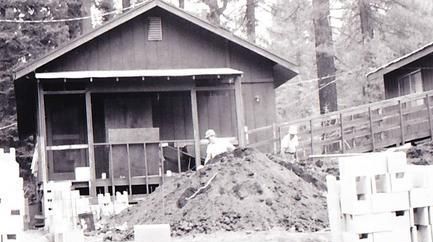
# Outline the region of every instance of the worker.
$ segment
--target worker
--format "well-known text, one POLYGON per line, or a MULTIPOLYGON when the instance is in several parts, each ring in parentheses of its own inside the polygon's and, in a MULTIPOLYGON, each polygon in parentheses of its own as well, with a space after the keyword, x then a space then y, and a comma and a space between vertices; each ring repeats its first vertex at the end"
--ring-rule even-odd
POLYGON ((297 134, 297 127, 295 126, 290 126, 288 132, 288 134, 282 139, 281 144, 281 155, 289 161, 296 161, 296 151, 297 147, 299 144, 297 134))
POLYGON ((209 143, 207 147, 206 154, 207 152, 206 158, 204 164, 206 165, 207 162, 212 159, 218 155, 226 152, 230 152, 234 150, 234 146, 229 142, 225 140, 221 139, 218 139, 214 130, 212 129, 208 129, 205 134, 205 138, 208 139, 209 143))

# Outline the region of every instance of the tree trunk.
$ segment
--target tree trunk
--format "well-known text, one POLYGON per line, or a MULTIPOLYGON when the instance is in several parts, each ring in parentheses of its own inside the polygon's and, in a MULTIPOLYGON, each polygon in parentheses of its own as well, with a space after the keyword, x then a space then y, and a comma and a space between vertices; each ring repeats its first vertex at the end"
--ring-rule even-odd
POLYGON ((335 80, 335 76, 336 70, 334 61, 335 57, 333 45, 332 32, 328 16, 330 17, 329 0, 313 0, 313 22, 314 24, 316 55, 317 75, 319 79, 318 83, 319 89, 319 97, 320 111, 322 114, 328 112, 337 111, 338 107, 337 102, 337 90, 335 80))
POLYGON ((255 30, 256 24, 256 18, 255 14, 256 4, 256 0, 247 0, 246 7, 246 24, 247 36, 249 41, 254 43, 256 40, 256 28, 255 30))
POLYGON ((218 0, 203 0, 203 4, 204 2, 209 8, 209 12, 207 16, 208 21, 216 25, 220 25, 220 18, 222 14, 226 8, 229 0, 223 0, 223 6, 221 7, 219 7, 218 2, 218 0))
POLYGON ((185 7, 185 0, 178 0, 179 8, 184 9, 185 7))
POLYGON ((92 26, 92 21, 90 17, 91 16, 91 12, 90 10, 93 3, 93 0, 82 0, 81 11, 81 16, 87 16, 90 18, 86 18, 81 21, 81 34, 84 34, 91 31, 93 29, 92 26))
POLYGON ((362 38, 363 42, 365 43, 370 39, 374 38, 374 34, 373 27, 371 21, 372 20, 371 15, 371 11, 370 6, 368 1, 364 0, 358 0, 358 6, 360 17, 360 23, 362 38))

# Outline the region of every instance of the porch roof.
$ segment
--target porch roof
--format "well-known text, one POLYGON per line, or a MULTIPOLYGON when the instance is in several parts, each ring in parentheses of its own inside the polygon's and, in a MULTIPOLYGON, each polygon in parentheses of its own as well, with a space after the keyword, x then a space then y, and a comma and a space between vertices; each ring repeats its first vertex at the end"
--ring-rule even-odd
POLYGON ((140 77, 185 77, 192 76, 190 77, 201 76, 227 76, 232 75, 241 76, 244 72, 230 68, 189 68, 187 69, 157 69, 135 70, 109 70, 87 71, 78 71, 58 72, 54 72, 36 73, 35 75, 36 79, 75 79, 98 78, 111 78, 140 77))

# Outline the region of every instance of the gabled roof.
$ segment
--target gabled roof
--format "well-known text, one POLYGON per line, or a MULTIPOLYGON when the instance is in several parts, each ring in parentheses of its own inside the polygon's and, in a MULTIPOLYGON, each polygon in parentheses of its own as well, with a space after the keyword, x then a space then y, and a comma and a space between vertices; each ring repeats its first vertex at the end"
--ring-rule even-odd
POLYGON ((38 68, 44 65, 82 45, 88 42, 118 26, 156 7, 161 8, 190 22, 203 28, 228 40, 252 51, 272 61, 287 71, 286 76, 291 78, 297 75, 297 67, 292 63, 279 56, 268 51, 260 47, 232 34, 231 32, 211 24, 178 8, 160 0, 153 0, 127 12, 103 25, 86 34, 85 34, 63 46, 58 48, 42 57, 26 65, 21 66, 14 70, 14 79, 18 79, 29 74, 38 68))
POLYGON ((414 51, 407 54, 388 63, 371 72, 368 73, 367 76, 368 77, 375 75, 382 75, 382 76, 386 74, 402 67, 410 63, 426 56, 432 53, 433 53, 433 42, 430 43, 414 51))

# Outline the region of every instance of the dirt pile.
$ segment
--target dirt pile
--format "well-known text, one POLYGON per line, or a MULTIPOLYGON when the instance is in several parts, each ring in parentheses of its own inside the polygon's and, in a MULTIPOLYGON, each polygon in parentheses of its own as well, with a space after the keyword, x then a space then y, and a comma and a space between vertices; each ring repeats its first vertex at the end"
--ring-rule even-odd
POLYGON ((417 165, 433 165, 433 142, 431 141, 425 141, 421 143, 420 143, 415 146, 411 147, 407 152, 408 163, 414 164, 417 165))
POLYGON ((326 182, 326 176, 329 175, 339 176, 338 165, 337 159, 315 160, 314 162, 309 160, 304 161, 292 162, 288 162, 278 155, 268 154, 267 153, 267 157, 271 160, 285 167, 294 173, 301 178, 306 182, 311 184, 321 191, 327 191, 326 182))
MULTIPOLYGON (((325 228, 328 224, 326 205, 326 200, 321 191, 298 176, 293 172, 270 160, 263 154, 251 149, 237 149, 233 153, 221 155, 200 171, 181 175, 172 178, 138 204, 110 220, 105 226, 105 231, 126 222, 129 229, 122 234, 129 240, 132 233, 132 226, 136 224, 146 224, 167 223, 171 225, 173 235, 178 236, 219 231, 234 231, 249 230, 262 231, 277 227, 295 231, 316 231, 325 228)), ((110 233, 116 233, 113 229, 110 233)))

